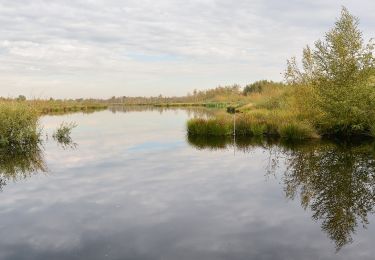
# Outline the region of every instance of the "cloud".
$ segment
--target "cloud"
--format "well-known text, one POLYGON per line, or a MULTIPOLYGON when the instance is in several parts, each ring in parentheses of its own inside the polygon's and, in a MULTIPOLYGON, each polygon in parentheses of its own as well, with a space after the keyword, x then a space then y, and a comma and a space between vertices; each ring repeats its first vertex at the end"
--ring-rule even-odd
POLYGON ((281 80, 286 58, 299 54, 303 46, 321 37, 329 28, 339 14, 340 7, 344 4, 356 15, 362 19, 361 27, 368 38, 374 35, 374 23, 371 17, 375 10, 375 3, 369 0, 357 1, 278 1, 274 0, 260 1, 198 0, 189 1, 175 0, 142 0, 134 1, 102 0, 52 1, 0 0, 0 79, 3 83, 0 94, 4 96, 17 94, 69 97, 89 96, 104 97, 115 95, 156 95, 162 93, 168 95, 182 95, 195 88, 209 88, 219 84, 244 83, 263 78, 281 80))

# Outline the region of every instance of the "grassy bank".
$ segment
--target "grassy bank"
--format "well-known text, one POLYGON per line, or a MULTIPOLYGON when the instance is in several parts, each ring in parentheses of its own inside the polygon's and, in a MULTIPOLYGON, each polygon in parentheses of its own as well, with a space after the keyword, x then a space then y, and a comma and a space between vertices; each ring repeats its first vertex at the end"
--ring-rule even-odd
POLYGON ((107 109, 109 104, 104 103, 85 101, 82 102, 76 101, 50 100, 33 100, 29 101, 25 101, 36 109, 39 113, 43 114, 56 113, 60 113, 86 111, 91 111, 107 109))

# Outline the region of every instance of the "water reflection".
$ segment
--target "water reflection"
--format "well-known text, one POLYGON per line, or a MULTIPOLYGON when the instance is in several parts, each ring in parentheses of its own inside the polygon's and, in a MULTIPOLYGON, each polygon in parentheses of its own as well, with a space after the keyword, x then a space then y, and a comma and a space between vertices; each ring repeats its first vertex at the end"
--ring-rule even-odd
POLYGON ((229 136, 221 137, 207 136, 203 136, 187 135, 187 141, 189 144, 197 149, 201 150, 205 149, 210 150, 231 149, 235 149, 243 152, 247 152, 257 147, 270 148, 274 145, 280 144, 277 139, 256 137, 252 138, 238 137, 229 136))
MULTIPOLYGON (((36 174, 41 173, 45 173, 48 171, 43 152, 44 150, 43 145, 44 141, 38 140, 33 144, 29 145, 26 149, 16 149, 9 147, 4 147, 0 149, 0 191, 2 191, 4 187, 10 181, 16 182, 30 177, 36 174)), ((69 131, 69 133, 58 137, 53 136, 53 140, 61 147, 65 150, 66 149, 74 149, 78 146, 73 140, 69 131)), ((48 142, 48 135, 46 135, 46 142, 48 142)))
POLYGON ((301 205, 305 208, 309 207, 313 213, 312 218, 322 221, 322 228, 336 244, 336 248, 339 249, 352 241, 352 234, 355 233, 358 223, 361 223, 364 227, 368 222, 368 214, 373 213, 375 198, 375 159, 373 146, 368 144, 356 145, 339 145, 331 143, 304 145, 294 147, 285 151, 287 155, 287 164, 288 168, 284 176, 285 192, 287 197, 293 199, 298 193, 301 200, 301 205))
POLYGON ((235 149, 245 152, 249 152, 256 147, 262 146, 268 153, 267 174, 275 174, 281 165, 285 165, 286 169, 283 173, 282 178, 284 186, 285 196, 289 199, 300 198, 302 207, 311 210, 313 219, 321 222, 321 228, 335 244, 337 251, 352 241, 359 223, 365 228, 368 223, 368 215, 374 213, 375 197, 375 158, 374 145, 370 143, 350 144, 339 144, 323 141, 300 144, 280 143, 274 140, 254 139, 212 138, 188 136, 188 143, 198 149, 235 149))
POLYGON ((0 191, 10 181, 18 181, 29 177, 37 173, 46 172, 47 168, 44 159, 42 150, 39 144, 31 147, 26 150, 0 149, 0 191))

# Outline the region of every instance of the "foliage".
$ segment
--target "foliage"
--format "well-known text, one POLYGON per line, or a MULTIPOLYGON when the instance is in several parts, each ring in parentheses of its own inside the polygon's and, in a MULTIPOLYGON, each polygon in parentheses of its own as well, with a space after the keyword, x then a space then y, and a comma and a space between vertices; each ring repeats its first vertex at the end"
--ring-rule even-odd
POLYGON ((38 114, 35 109, 26 104, 18 102, 0 102, 0 147, 5 148, 3 147, 10 148, 20 150, 24 150, 31 146, 33 146, 40 141, 40 131, 38 125, 38 114))
POLYGON ((23 95, 19 95, 17 99, 17 101, 26 101, 26 97, 23 95))
POLYGON ((265 80, 259 80, 261 81, 257 81, 251 84, 246 85, 243 90, 243 94, 246 95, 248 95, 254 93, 262 93, 262 92, 267 90, 268 89, 283 87, 285 86, 284 84, 280 82, 276 82, 265 80))
POLYGON ((365 45, 361 31, 358 28, 359 20, 350 14, 347 9, 343 7, 340 18, 336 22, 334 28, 327 33, 324 40, 316 41, 314 50, 308 46, 303 50, 302 69, 298 67, 295 57, 289 60, 285 75, 287 82, 303 90, 295 92, 302 95, 295 98, 302 100, 298 103, 300 111, 306 110, 315 115, 312 119, 315 125, 322 134, 341 134, 345 135, 362 134, 370 134, 370 129, 375 123, 375 90, 373 78, 375 65, 375 60, 373 55, 374 45, 371 41, 365 45))

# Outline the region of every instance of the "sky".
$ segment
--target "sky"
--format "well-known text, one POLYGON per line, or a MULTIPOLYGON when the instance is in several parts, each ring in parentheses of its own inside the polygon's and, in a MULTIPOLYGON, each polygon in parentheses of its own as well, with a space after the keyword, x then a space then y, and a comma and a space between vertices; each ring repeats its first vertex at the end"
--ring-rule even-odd
POLYGON ((238 84, 243 85, 262 79, 282 81, 287 59, 293 56, 299 57, 303 47, 323 37, 325 32, 331 28, 339 14, 342 6, 346 6, 352 14, 360 18, 360 27, 366 39, 375 37, 375 0, 336 1, 332 0, 291 0, 287 1, 273 0, 59 0, 0 0, 0 96, 13 97, 23 94, 29 98, 77 98, 81 97, 106 98, 113 96, 180 96, 197 89, 208 89, 221 85, 238 84))

